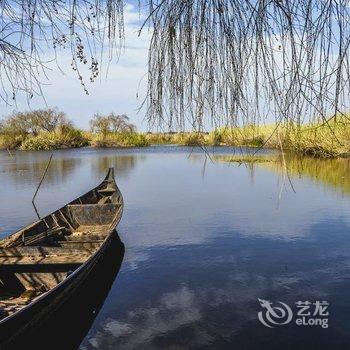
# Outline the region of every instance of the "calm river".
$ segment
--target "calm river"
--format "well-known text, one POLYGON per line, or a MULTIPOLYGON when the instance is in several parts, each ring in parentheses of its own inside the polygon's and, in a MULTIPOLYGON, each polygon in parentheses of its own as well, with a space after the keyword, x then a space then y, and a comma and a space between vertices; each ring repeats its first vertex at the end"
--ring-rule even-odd
MULTIPOLYGON (((100 312, 80 346, 80 350, 103 349, 269 349, 350 349, 350 166, 347 160, 323 161, 308 159, 287 158, 289 179, 278 162, 264 163, 249 166, 223 162, 217 155, 243 151, 225 148, 208 149, 209 156, 199 149, 168 146, 142 149, 106 150, 85 149, 56 151, 48 173, 37 197, 37 207, 41 215, 47 214, 92 188, 102 180, 109 166, 115 166, 117 181, 125 199, 125 212, 118 231, 126 249, 121 269, 100 312)), ((50 152, 16 152, 12 159, 7 152, 0 152, 0 235, 4 236, 36 220, 36 215, 31 204, 31 198, 43 172, 50 152)))

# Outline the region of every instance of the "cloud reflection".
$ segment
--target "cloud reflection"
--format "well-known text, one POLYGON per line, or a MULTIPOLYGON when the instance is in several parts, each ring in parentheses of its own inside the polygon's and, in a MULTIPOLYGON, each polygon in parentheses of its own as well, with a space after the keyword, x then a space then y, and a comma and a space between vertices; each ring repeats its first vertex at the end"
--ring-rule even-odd
POLYGON ((95 335, 88 339, 91 345, 100 349, 106 336, 113 337, 112 345, 114 342, 124 349, 131 349, 146 344, 156 337, 176 330, 181 327, 195 322, 201 319, 201 315, 198 304, 194 292, 185 285, 175 291, 163 294, 156 306, 136 309, 128 312, 126 320, 121 321, 109 318, 105 322, 102 330, 97 331, 95 335))

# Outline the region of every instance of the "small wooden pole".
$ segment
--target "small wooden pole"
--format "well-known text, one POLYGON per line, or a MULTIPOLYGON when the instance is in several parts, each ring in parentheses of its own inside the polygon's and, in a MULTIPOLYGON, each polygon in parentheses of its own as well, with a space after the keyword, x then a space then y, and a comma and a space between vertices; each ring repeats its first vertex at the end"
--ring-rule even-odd
POLYGON ((7 148, 7 152, 8 152, 11 158, 15 158, 14 157, 9 148, 7 148))
POLYGON ((39 183, 32 199, 32 203, 39 218, 40 220, 40 217, 36 209, 35 203, 34 202, 37 194, 45 177, 51 162, 53 156, 53 152, 50 156, 49 160, 47 164, 44 172, 39 183))

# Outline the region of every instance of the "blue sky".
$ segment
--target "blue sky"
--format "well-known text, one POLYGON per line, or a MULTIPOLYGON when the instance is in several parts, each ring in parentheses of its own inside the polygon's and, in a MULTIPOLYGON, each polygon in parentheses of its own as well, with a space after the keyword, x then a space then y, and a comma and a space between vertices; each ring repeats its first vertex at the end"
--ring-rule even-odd
POLYGON ((29 107, 25 95, 19 95, 15 104, 7 106, 1 101, 0 106, 0 117, 4 117, 14 111, 19 111, 50 107, 55 107, 67 113, 68 117, 79 127, 85 129, 89 128, 89 119, 96 113, 103 113, 114 112, 128 115, 133 123, 137 125, 139 130, 147 130, 147 123, 143 122, 145 111, 137 112, 145 96, 147 79, 147 56, 149 37, 146 30, 142 36, 138 37, 137 31, 140 27, 140 20, 138 8, 128 4, 125 9, 125 29, 126 35, 125 48, 118 62, 115 58, 110 64, 107 73, 107 64, 103 64, 101 75, 94 83, 89 83, 89 75, 85 74, 84 80, 89 91, 89 95, 85 94, 81 85, 75 74, 70 67, 71 59, 68 51, 61 50, 58 54, 58 62, 62 72, 57 67, 54 63, 50 64, 50 70, 48 74, 48 80, 44 80, 43 90, 44 98, 37 96, 32 99, 29 107))
MULTIPOLYGON (((102 71, 99 78, 93 83, 89 83, 89 71, 85 69, 84 79, 90 95, 86 95, 75 73, 71 68, 71 58, 69 50, 62 50, 58 52, 58 60, 61 70, 54 63, 48 64, 51 69, 47 74, 49 79, 43 81, 43 90, 44 98, 36 95, 28 105, 25 95, 18 95, 15 105, 7 106, 0 100, 0 118, 5 116, 15 111, 22 111, 41 108, 56 107, 64 112, 79 128, 88 129, 91 117, 96 113, 104 114, 111 112, 128 115, 133 123, 142 131, 148 130, 148 125, 144 120, 145 110, 138 111, 146 95, 148 50, 150 34, 145 28, 140 38, 138 34, 142 21, 140 15, 138 5, 129 4, 124 8, 125 20, 125 48, 119 60, 114 59, 110 64, 107 72, 107 61, 102 66, 102 71)), ((275 121, 276 107, 263 94, 258 104, 261 121, 268 123, 275 121)), ((275 49, 273 55, 278 68, 282 68, 283 54, 281 50, 276 49, 280 44, 276 41, 279 35, 274 35, 275 49)), ((332 54, 337 52, 331 50, 329 70, 336 63, 337 55, 332 54)), ((316 73, 314 78, 318 80, 317 69, 320 64, 317 54, 315 54, 314 68, 316 73)), ((46 52, 44 59, 51 60, 53 56, 52 52, 46 52)), ((253 84, 249 90, 255 97, 255 90, 253 84)), ((285 57, 291 57, 291 53, 288 48, 285 57)), ((330 92, 332 92, 332 82, 329 82, 330 92)), ((252 102, 252 109, 256 108, 252 102)), ((211 125, 206 125, 209 130, 211 125)))

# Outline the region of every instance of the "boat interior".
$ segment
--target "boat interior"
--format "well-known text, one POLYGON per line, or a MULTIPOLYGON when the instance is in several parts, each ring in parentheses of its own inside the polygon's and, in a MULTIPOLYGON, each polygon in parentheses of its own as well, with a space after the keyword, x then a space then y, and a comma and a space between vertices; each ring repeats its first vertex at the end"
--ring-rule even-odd
POLYGON ((114 229, 121 217, 123 206, 122 197, 114 181, 113 169, 110 169, 105 180, 99 186, 60 209, 36 222, 0 241, 0 320, 22 308, 33 300, 56 286, 93 255, 101 246, 106 238, 114 229))

